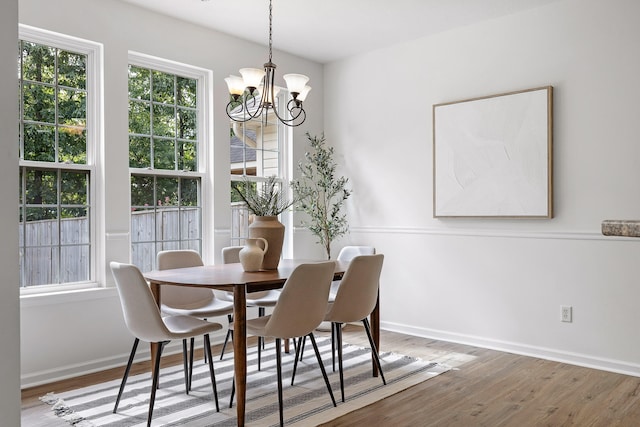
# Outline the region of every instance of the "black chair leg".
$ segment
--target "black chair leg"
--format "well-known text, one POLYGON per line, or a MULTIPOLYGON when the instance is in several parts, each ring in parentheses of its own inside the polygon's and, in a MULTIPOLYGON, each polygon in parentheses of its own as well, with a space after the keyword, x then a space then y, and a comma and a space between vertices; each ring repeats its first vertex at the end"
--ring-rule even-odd
POLYGON ((371 330, 369 322, 367 318, 362 320, 364 325, 366 333, 370 343, 371 349, 381 377, 384 385, 386 385, 386 381, 384 377, 379 358, 379 355, 376 347, 372 337, 371 330))
POLYGON ((307 335, 309 336, 313 346, 316 356, 319 365, 326 385, 327 389, 328 390, 334 407, 337 406, 327 374, 322 361, 313 333, 311 333, 307 335))
POLYGON ((343 371, 343 359, 342 344, 343 346, 342 339, 342 331, 341 324, 337 323, 334 323, 335 327, 335 333, 337 344, 338 357, 339 373, 340 385, 342 402, 345 402, 344 384, 343 371))
POLYGON ((128 361, 119 390, 113 411, 113 413, 116 413, 126 382, 127 381, 131 366, 139 343, 139 339, 135 338, 134 342, 128 361))
POLYGON ((235 394, 235 375, 234 378, 232 380, 232 387, 230 397, 229 408, 232 408, 233 401, 235 394))
POLYGON ((294 339, 293 339, 296 352, 295 353, 294 363, 292 373, 291 384, 293 387, 297 368, 298 361, 301 359, 300 354, 301 349, 303 340, 303 337, 301 337, 296 341, 295 337, 294 339))
MULTIPOLYGON (((187 345, 187 341, 188 340, 184 339, 182 340, 183 346, 183 359, 184 371, 185 387, 185 391, 187 395, 189 394, 190 386, 190 367, 188 362, 189 358, 188 359, 187 345)), ((191 350, 191 355, 193 351, 193 347, 191 350)))
POLYGON ((150 399, 149 406, 148 419, 147 426, 150 427, 152 418, 155 400, 156 393, 158 386, 160 366, 161 355, 164 348, 168 341, 158 342, 158 350, 154 364, 154 368, 150 399))
POLYGON ((190 354, 189 371, 188 388, 189 392, 191 390, 192 378, 193 365, 194 357, 194 346, 195 338, 191 336, 190 343, 190 354))
POLYGON ((281 355, 281 339, 276 337, 275 344, 276 348, 277 376, 278 393, 279 413, 280 426, 284 426, 283 407, 283 395, 282 378, 281 355))
MULTIPOLYGON (((222 360, 224 355, 227 344, 231 338, 232 341, 233 337, 233 331, 230 327, 227 332, 223 346, 221 351, 220 360, 222 360)), ((231 314, 227 315, 229 324, 232 324, 233 320, 233 317, 231 314)))
POLYGON ((205 354, 207 358, 209 366, 210 374, 216 408, 216 412, 219 412, 219 404, 218 399, 217 388, 214 369, 211 355, 211 351, 210 338, 208 334, 204 334, 204 338, 205 354))
POLYGON ((331 324, 331 331, 332 351, 332 368, 335 373, 335 356, 336 344, 335 346, 336 340, 336 332, 337 324, 333 322, 331 324))

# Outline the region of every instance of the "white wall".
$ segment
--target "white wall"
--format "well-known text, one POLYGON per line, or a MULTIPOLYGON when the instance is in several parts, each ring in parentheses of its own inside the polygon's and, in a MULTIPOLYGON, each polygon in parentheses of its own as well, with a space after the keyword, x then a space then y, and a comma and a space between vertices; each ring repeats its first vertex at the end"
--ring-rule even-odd
MULTIPOLYGON (((223 78, 245 66, 260 66, 267 60, 268 48, 165 17, 113 0, 19 0, 20 23, 86 39, 104 44, 104 105, 105 145, 104 150, 106 186, 105 265, 114 260, 129 262, 128 154, 127 81, 127 55, 130 50, 213 70, 213 115, 214 133, 212 142, 214 187, 214 210, 207 225, 214 243, 204 256, 207 263, 219 259, 220 248, 228 244, 230 229, 229 194, 229 126, 225 110, 228 94, 223 78)), ((27 386, 125 363, 133 339, 124 327, 121 311, 110 273, 102 271, 109 288, 101 290, 42 297, 30 297, 21 299, 22 385, 27 386)), ((275 51, 274 60, 278 66, 278 76, 293 71, 309 75, 314 89, 305 103, 308 115, 306 123, 293 131, 295 141, 306 141, 304 132, 321 133, 323 124, 323 70, 321 65, 275 51)), ((306 144, 295 144, 292 160, 303 154, 306 144)), ((15 208, 11 212, 9 224, 15 224, 15 208)), ((16 120, 14 107, 9 120, 16 120)), ((202 7, 216 7, 212 2, 202 7)), ((15 53, 15 42, 10 51, 15 53)), ((16 287, 17 279, 10 283, 16 287)), ((224 333, 214 338, 220 340, 224 333)))
POLYGON ((355 192, 349 204, 350 242, 374 245, 385 257, 381 295, 382 328, 539 356, 640 375, 640 340, 637 333, 640 322, 640 240, 605 237, 599 231, 603 219, 640 219, 640 198, 637 190, 640 179, 640 83, 640 56, 638 52, 640 3, 635 0, 565 0, 541 8, 455 30, 336 62, 325 66, 325 128, 328 141, 334 144, 355 192), (543 86, 554 85, 554 170, 555 218, 550 220, 464 219, 432 219, 432 104, 543 86), (560 323, 560 305, 573 305, 574 323, 560 323))
POLYGON ((18 128, 16 119, 17 77, 14 60, 17 46, 17 26, 18 0, 7 0, 0 3, 0 78, 0 198, 4 201, 0 206, 0 218, 11 218, 0 222, 0 234, 3 240, 0 246, 0 267, 3 279, 0 283, 0 343, 0 361, 0 410, 3 425, 20 426, 20 380, 19 375, 20 357, 18 272, 18 237, 16 223, 18 170, 16 161, 18 154, 16 139, 18 128))

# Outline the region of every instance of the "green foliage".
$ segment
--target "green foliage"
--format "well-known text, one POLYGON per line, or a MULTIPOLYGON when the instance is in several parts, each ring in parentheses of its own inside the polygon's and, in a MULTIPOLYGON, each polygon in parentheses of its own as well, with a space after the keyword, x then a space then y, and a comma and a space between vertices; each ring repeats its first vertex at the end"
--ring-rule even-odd
POLYGON ((245 179, 243 182, 231 181, 232 190, 241 200, 247 204, 249 211, 258 216, 277 216, 293 205, 294 200, 288 198, 276 176, 271 176, 264 182, 259 184, 255 182, 251 182, 245 179))
POLYGON ((336 164, 333 159, 334 149, 326 146, 324 134, 320 137, 313 137, 307 132, 312 151, 305 153, 306 163, 299 162, 300 178, 291 183, 297 201, 294 208, 305 213, 309 216, 309 221, 303 221, 302 225, 309 229, 318 239, 318 243, 323 245, 328 259, 331 259, 331 242, 348 232, 348 224, 346 214, 341 211, 345 202, 352 192, 347 188, 348 178, 335 176, 336 164))

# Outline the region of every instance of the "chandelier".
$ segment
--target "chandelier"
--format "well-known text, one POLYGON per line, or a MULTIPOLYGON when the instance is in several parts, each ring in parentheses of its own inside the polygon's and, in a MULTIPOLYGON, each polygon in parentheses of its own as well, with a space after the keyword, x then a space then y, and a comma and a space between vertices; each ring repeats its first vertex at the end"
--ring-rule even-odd
POLYGON ((274 81, 276 65, 272 61, 272 0, 269 0, 269 57, 263 69, 251 68, 243 68, 239 70, 242 77, 232 75, 225 78, 229 91, 231 99, 226 108, 227 115, 236 122, 245 122, 260 117, 264 115, 265 122, 270 108, 281 123, 293 127, 302 124, 306 118, 306 113, 303 107, 303 102, 312 88, 306 84, 310 78, 301 74, 285 74, 283 77, 286 83, 288 91, 291 97, 286 105, 287 112, 283 117, 278 112, 276 101, 280 88, 275 86, 274 81))

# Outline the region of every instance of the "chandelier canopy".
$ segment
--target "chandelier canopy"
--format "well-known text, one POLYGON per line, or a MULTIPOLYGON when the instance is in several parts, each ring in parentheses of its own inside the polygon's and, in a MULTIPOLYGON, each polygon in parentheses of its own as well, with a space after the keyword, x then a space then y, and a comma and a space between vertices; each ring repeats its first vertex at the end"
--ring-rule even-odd
POLYGON ((236 122, 244 122, 264 115, 265 121, 270 108, 281 123, 290 126, 298 126, 306 120, 306 113, 303 107, 303 102, 311 89, 307 84, 309 78, 301 74, 285 74, 283 77, 286 83, 288 91, 291 97, 286 104, 286 114, 281 115, 278 111, 277 104, 277 98, 280 88, 275 86, 274 81, 276 65, 272 61, 272 0, 269 0, 269 54, 268 61, 264 64, 263 69, 251 68, 243 68, 239 70, 242 77, 232 75, 225 78, 229 91, 231 99, 226 108, 227 115, 236 122))

